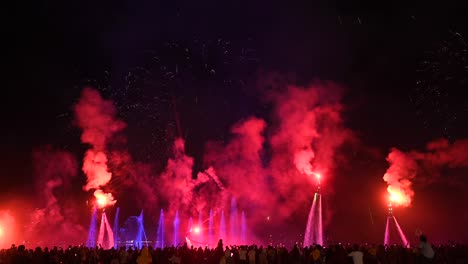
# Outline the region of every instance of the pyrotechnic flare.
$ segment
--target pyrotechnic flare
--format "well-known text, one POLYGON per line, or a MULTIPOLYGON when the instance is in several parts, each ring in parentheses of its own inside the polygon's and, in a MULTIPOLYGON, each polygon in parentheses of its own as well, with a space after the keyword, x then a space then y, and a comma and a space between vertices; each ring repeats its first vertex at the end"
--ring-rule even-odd
POLYGON ((116 202, 113 197, 111 193, 105 193, 101 190, 99 189, 94 192, 94 196, 96 197, 96 203, 99 208, 104 208, 107 206, 114 205, 116 202))
POLYGON ((419 171, 424 171, 426 175, 431 176, 431 180, 435 180, 443 167, 454 168, 464 168, 468 167, 468 140, 459 140, 451 143, 444 139, 440 139, 428 143, 425 152, 415 151, 403 152, 397 149, 393 148, 386 159, 390 165, 383 178, 388 184, 387 190, 390 196, 390 200, 394 206, 402 206, 406 207, 410 205, 414 194, 412 187, 412 183, 416 178, 419 171))
POLYGON ((417 167, 418 167, 416 161, 407 154, 400 151, 396 149, 392 149, 390 153, 387 158, 387 160, 390 164, 390 166, 383 177, 383 179, 389 184, 387 190, 390 195, 390 200, 393 205, 406 207, 410 205, 414 192, 412 189, 412 185, 411 180, 416 177, 417 167))
POLYGON ((90 144, 93 147, 87 151, 84 158, 83 167, 83 171, 87 177, 87 184, 83 187, 86 191, 94 189, 94 193, 97 205, 101 208, 115 203, 112 194, 105 194, 100 188, 108 183, 112 179, 112 174, 108 171, 107 162, 108 160, 105 151, 106 145, 113 135, 126 127, 124 122, 115 118, 116 110, 112 102, 101 98, 100 94, 95 90, 89 88, 85 88, 79 101, 74 107, 77 124, 83 131, 81 138, 82 142, 90 144))

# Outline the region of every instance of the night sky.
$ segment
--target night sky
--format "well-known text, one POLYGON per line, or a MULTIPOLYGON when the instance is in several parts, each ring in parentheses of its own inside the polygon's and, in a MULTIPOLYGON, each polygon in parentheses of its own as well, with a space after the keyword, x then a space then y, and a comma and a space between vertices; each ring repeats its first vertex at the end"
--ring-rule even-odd
MULTIPOLYGON (((357 135, 359 146, 343 150, 347 159, 331 182, 329 199, 325 201, 333 210, 327 233, 337 240, 381 241, 385 218, 385 182, 381 179, 388 165, 384 159, 392 146, 405 151, 422 150, 427 142, 443 137, 451 141, 468 137, 467 67, 468 63, 468 25, 463 17, 452 15, 457 7, 413 5, 392 3, 372 3, 341 1, 309 1, 305 4, 279 4, 253 1, 160 1, 80 1, 76 2, 50 1, 46 3, 40 2, 20 3, 10 9, 3 37, 3 98, 0 108, 3 124, 0 134, 0 196, 2 209, 13 200, 28 200, 35 189, 32 162, 32 151, 46 144, 69 151, 80 160, 86 148, 80 141, 80 131, 74 123, 72 106, 78 101, 83 87, 91 86, 100 91, 103 97, 114 101, 120 118, 128 124, 124 132, 129 150, 137 161, 152 163, 156 170, 163 170, 174 137, 181 136, 186 139, 187 154, 195 158, 195 169, 203 169, 202 161, 205 143, 209 140, 229 140, 229 127, 241 119, 253 115, 269 119, 270 106, 261 99, 260 79, 273 74, 299 85, 306 85, 316 80, 334 81, 346 89, 343 104, 345 125, 357 135), (376 224, 370 224, 370 211, 376 224)), ((449 171, 441 179, 415 185, 415 201, 412 207, 395 210, 400 223, 412 239, 415 228, 427 230, 429 238, 445 241, 450 239, 467 241, 468 233, 462 226, 468 219, 465 190, 468 186, 467 169, 455 172, 449 171)))

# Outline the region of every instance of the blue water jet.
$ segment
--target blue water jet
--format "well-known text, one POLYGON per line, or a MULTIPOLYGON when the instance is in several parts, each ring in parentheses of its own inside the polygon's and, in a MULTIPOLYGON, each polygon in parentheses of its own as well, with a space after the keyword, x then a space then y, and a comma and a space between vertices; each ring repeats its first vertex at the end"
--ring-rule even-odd
POLYGON ((95 206, 93 209, 93 213, 92 213, 90 225, 89 229, 88 236, 86 244, 87 247, 92 248, 96 246, 97 232, 96 234, 97 224, 97 209, 95 206))
POLYGON ((241 243, 245 245, 247 242, 246 234, 247 232, 247 228, 246 217, 244 211, 242 211, 241 216, 241 243))
POLYGON ((165 247, 164 234, 164 212, 161 208, 159 222, 158 221, 157 237, 155 247, 158 248, 163 248, 165 247))
POLYGON ((116 212, 114 219, 113 231, 114 235, 114 248, 116 249, 118 248, 119 232, 119 215, 120 209, 121 208, 117 207, 116 212))
POLYGON ((219 231, 219 238, 225 240, 226 240, 226 226, 224 210, 222 210, 221 215, 219 231))
POLYGON ((143 211, 141 211, 140 215, 138 218, 138 231, 137 236, 135 240, 135 244, 140 250, 143 246, 143 240, 146 244, 146 246, 148 246, 147 242, 148 240, 145 232, 143 220, 143 211))
POLYGON ((208 233, 208 244, 212 245, 213 241, 213 212, 211 208, 210 210, 209 216, 208 233))
POLYGON ((238 240, 239 230, 239 224, 238 219, 237 204, 236 200, 234 197, 231 199, 230 222, 230 229, 229 240, 231 244, 233 243, 237 244, 238 240))
POLYGON ((176 211, 173 224, 174 228, 174 234, 173 245, 176 246, 177 246, 179 242, 178 240, 179 228, 180 222, 179 217, 179 213, 180 212, 176 211))

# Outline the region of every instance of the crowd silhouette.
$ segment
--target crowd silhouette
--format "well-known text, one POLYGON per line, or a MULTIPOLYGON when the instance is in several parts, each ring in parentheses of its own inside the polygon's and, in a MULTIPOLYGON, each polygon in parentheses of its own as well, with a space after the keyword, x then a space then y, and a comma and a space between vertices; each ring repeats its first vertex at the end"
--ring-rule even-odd
POLYGON ((432 245, 434 254, 432 259, 425 258, 420 246, 406 247, 399 245, 376 245, 366 244, 362 245, 342 244, 331 245, 324 247, 317 245, 304 248, 296 245, 289 249, 283 246, 269 246, 265 247, 255 245, 223 246, 221 239, 216 248, 190 247, 186 245, 161 248, 144 247, 140 249, 132 247, 106 250, 100 247, 92 248, 81 246, 70 246, 66 248, 55 247, 50 249, 38 247, 34 249, 28 249, 23 245, 17 246, 13 245, 8 249, 1 249, 0 254, 0 263, 23 264, 27 263, 38 264, 46 263, 55 264, 63 263, 76 264, 84 263, 89 264, 141 264, 154 263, 169 264, 173 263, 192 264, 304 264, 318 264, 322 263, 341 264, 353 263, 386 264, 452 263, 457 264, 468 263, 468 246, 459 244, 432 245))

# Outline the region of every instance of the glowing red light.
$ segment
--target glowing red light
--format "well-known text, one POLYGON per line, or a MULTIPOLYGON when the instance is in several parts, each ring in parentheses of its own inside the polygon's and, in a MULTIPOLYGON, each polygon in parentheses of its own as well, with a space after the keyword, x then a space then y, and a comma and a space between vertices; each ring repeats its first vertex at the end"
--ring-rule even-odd
POLYGON ((198 227, 195 227, 194 226, 193 231, 195 234, 199 234, 201 230, 200 231, 200 227, 196 226, 198 227))

